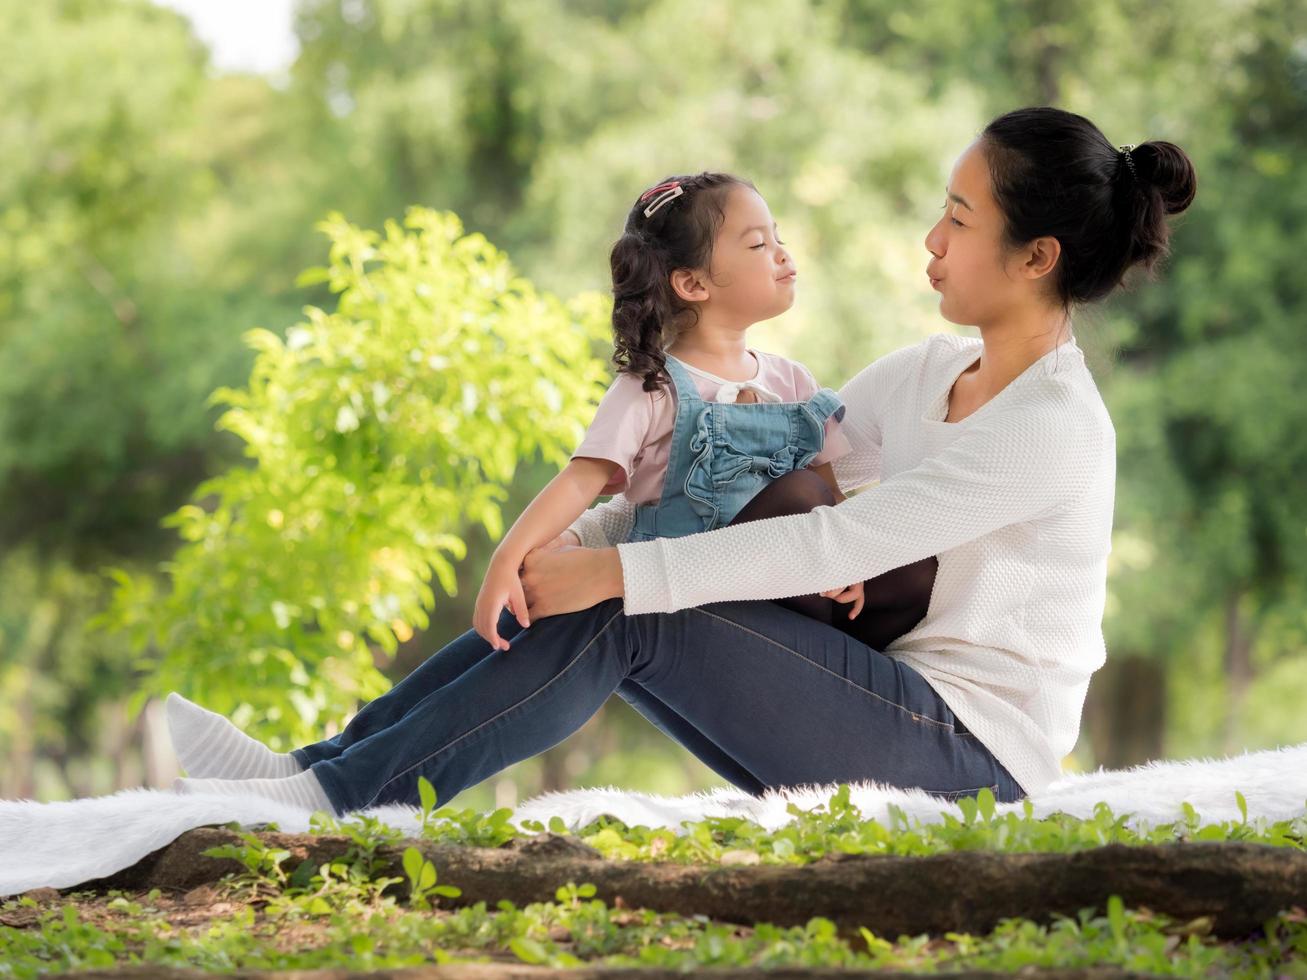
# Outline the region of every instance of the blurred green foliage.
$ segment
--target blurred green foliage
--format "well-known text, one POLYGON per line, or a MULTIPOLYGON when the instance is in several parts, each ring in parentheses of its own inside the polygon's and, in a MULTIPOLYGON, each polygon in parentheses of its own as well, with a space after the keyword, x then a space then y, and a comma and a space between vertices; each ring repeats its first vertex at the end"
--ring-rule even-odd
POLYGON ((520 458, 538 456, 561 467, 579 441, 608 378, 591 348, 607 331, 603 298, 589 293, 566 305, 515 275, 505 256, 478 234, 467 235, 454 215, 413 208, 403 224, 388 222, 384 234, 358 228, 333 214, 321 227, 332 239, 328 266, 307 270, 300 282, 326 282, 339 299, 334 313, 308 306, 308 318, 280 335, 253 330, 245 338, 258 352, 246 389, 219 388, 212 399, 229 406, 217 424, 240 437, 255 465, 231 468, 197 487, 196 498, 217 497, 212 509, 190 502, 164 520, 186 542, 166 565, 169 588, 158 597, 151 577, 112 570, 120 585, 114 605, 95 624, 133 632, 138 646, 161 652, 154 670, 129 703, 133 713, 147 696, 189 689, 210 709, 229 714, 245 703, 256 710, 252 735, 289 735, 297 745, 321 738, 323 717, 340 717, 390 687, 372 660, 374 647, 393 656, 400 640, 429 627, 428 611, 438 604, 428 582, 433 577, 449 596, 458 592, 453 563, 467 556, 459 528, 475 520, 496 540, 505 528, 500 506, 520 458))
MULTIPOLYGON (((1108 674, 1127 658, 1157 666, 1127 727, 1092 697, 1073 767, 1114 760, 1132 725, 1153 725, 1149 752, 1217 752, 1307 739, 1294 695, 1306 654, 1304 465, 1301 332, 1307 308, 1297 257, 1307 243, 1307 9, 1297 0, 1222 0, 1200 5, 1112 0, 1070 5, 1034 0, 906 6, 886 0, 643 0, 356 0, 299 0, 295 24, 301 52, 285 81, 214 73, 184 19, 143 0, 0 0, 0 139, 7 150, 0 202, 0 692, 20 712, 0 711, 0 746, 70 766, 101 744, 101 714, 173 686, 282 746, 378 690, 470 624, 470 603, 504 515, 511 521, 566 455, 606 377, 607 340, 589 331, 603 310, 553 299, 607 289, 607 251, 633 195, 669 172, 734 169, 758 183, 804 271, 805 292, 793 312, 755 327, 752 344, 800 358, 835 388, 871 359, 945 325, 924 282, 924 241, 953 159, 996 112, 1046 101, 1089 115, 1114 142, 1172 139, 1194 157, 1200 180, 1197 203, 1175 226, 1174 256, 1156 283, 1141 284, 1076 321, 1118 430, 1119 478, 1108 612, 1108 674), (452 213, 507 253, 531 283, 516 299, 542 308, 467 328, 488 346, 449 369, 476 397, 402 358, 440 335, 418 286, 446 283, 411 252, 455 243, 396 220, 452 213), (91 635, 85 623, 98 612, 136 633, 91 635), (322 262, 321 226, 330 232, 333 273, 297 278, 322 262), (561 407, 541 413, 537 380, 553 383, 561 407), (380 276, 390 287, 384 302, 367 292, 380 276)), ((567 767, 566 777, 615 780, 662 771, 658 788, 680 788, 657 739, 624 713, 618 740, 567 767)), ((496 307, 500 293, 464 284, 449 309, 496 307)))

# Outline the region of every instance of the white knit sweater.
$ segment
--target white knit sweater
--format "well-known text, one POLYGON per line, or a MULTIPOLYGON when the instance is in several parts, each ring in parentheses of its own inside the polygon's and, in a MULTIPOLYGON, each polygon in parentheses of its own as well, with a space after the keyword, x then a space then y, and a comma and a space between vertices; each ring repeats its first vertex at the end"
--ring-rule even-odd
POLYGON ((980 355, 981 341, 940 333, 871 363, 839 390, 848 408, 842 426, 854 450, 832 464, 844 493, 881 481, 834 506, 671 539, 624 544, 634 509, 620 496, 587 511, 572 526, 587 547, 617 546, 622 567, 626 615, 670 611, 726 600, 761 600, 810 594, 848 585, 933 554, 940 561, 928 612, 920 624, 883 651, 916 669, 1030 795, 1062 775, 1061 761, 1076 743, 1089 677, 1106 660, 1102 629, 1115 483, 1115 433, 1109 416, 1074 339, 1043 356, 987 403, 956 424, 944 422, 952 383, 980 355))

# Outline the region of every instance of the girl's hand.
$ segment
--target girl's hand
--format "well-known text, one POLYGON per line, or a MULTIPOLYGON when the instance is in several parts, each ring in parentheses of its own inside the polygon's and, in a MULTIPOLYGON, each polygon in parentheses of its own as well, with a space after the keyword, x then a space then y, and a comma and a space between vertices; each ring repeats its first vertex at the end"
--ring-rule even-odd
POLYGON ((820 594, 838 602, 845 603, 853 602, 855 605, 848 615, 849 620, 855 618, 863 607, 865 599, 864 594, 864 582, 860 581, 846 588, 836 588, 820 594))
POLYGON ((624 585, 619 557, 616 547, 592 548, 566 546, 555 550, 535 549, 525 556, 521 578, 530 617, 534 620, 588 608, 606 599, 622 596, 624 585))
POLYGON ((523 627, 530 625, 526 601, 517 569, 496 555, 491 562, 475 603, 473 626, 477 633, 497 650, 509 650, 509 642, 498 636, 496 627, 505 604, 523 627))

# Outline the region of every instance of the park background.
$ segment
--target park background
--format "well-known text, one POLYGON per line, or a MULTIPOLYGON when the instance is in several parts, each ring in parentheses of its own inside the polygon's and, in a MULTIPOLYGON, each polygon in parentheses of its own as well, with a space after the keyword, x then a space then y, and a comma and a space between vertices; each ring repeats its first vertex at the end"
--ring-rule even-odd
MULTIPOLYGON (((800 359, 835 389, 875 357, 950 326, 937 315, 923 248, 953 160, 992 115, 1023 104, 1054 104, 1090 116, 1116 144, 1168 138, 1188 150, 1200 174, 1197 202, 1175 225, 1173 256, 1158 277, 1077 318, 1076 329, 1117 426, 1119 473, 1106 619, 1108 663, 1094 675, 1069 771, 1262 748, 1307 740, 1307 493, 1304 329, 1307 325, 1307 9, 1300 1, 895 3, 884 0, 654 0, 301 0, 290 8, 290 56, 235 64, 204 39, 214 20, 136 0, 0 0, 0 141, 0 793, 0 798, 65 799, 169 782, 176 773, 160 699, 175 688, 281 750, 338 730, 353 710, 470 626, 472 604, 496 540, 569 455, 612 373, 605 321, 608 248, 634 195, 667 173, 721 168, 749 175, 767 199, 805 276, 795 309, 752 330, 750 344, 800 359)), ((673 794, 721 782, 615 698, 572 739, 463 793, 462 806, 509 805, 545 789, 607 784, 673 794)), ((236 34, 270 30, 254 15, 236 34)))

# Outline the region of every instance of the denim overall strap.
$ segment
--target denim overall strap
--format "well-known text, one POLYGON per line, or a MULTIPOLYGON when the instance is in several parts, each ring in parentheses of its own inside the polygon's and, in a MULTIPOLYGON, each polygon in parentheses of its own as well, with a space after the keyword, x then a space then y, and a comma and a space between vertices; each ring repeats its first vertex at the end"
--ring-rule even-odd
POLYGON ((676 393, 676 411, 667 470, 658 504, 646 503, 635 506, 633 526, 627 540, 644 540, 664 536, 678 536, 686 532, 679 529, 679 523, 664 519, 665 528, 660 531, 658 516, 660 512, 666 515, 674 500, 683 493, 683 483, 690 464, 684 449, 697 425, 697 417, 706 409, 695 383, 683 366, 674 357, 667 355, 665 367, 672 380, 676 393))

